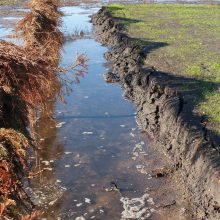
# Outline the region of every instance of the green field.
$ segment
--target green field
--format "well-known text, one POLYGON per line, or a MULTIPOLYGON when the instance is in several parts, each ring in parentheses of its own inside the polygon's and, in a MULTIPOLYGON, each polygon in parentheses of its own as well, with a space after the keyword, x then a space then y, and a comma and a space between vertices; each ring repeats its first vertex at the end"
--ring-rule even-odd
MULTIPOLYGON (((145 61, 146 65, 154 66, 158 69, 165 72, 186 77, 194 78, 201 81, 197 89, 203 98, 196 103, 198 112, 207 115, 213 122, 217 122, 216 130, 219 131, 220 113, 220 96, 219 92, 220 74, 220 5, 203 5, 181 4, 143 4, 133 5, 111 4, 107 7, 111 13, 123 27, 126 33, 137 41, 149 48, 149 52, 145 61)), ((184 84, 183 87, 190 89, 190 85, 184 84)))

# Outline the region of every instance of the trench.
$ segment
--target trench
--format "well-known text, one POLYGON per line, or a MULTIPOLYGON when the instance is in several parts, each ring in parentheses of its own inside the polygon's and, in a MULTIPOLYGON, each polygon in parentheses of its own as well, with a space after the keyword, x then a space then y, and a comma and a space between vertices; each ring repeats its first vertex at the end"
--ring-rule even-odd
MULTIPOLYGON (((74 219, 78 220, 89 219, 111 220, 128 219, 151 219, 155 220, 168 219, 191 220, 190 205, 182 197, 182 192, 178 191, 177 180, 170 175, 159 177, 158 172, 169 168, 169 164, 161 153, 153 150, 148 139, 137 126, 135 118, 136 114, 133 105, 123 97, 123 91, 118 84, 106 84, 102 75, 112 67, 102 56, 108 50, 95 41, 92 31, 92 26, 90 22, 90 16, 97 11, 98 7, 68 7, 60 8, 65 13, 61 29, 64 33, 66 40, 62 52, 61 66, 67 66, 71 65, 75 56, 82 53, 86 54, 88 58, 88 70, 78 84, 72 84, 72 90, 64 94, 66 104, 56 101, 48 102, 48 106, 53 113, 51 118, 41 116, 37 121, 36 128, 40 144, 37 153, 31 157, 34 171, 45 170, 34 178, 26 188, 30 195, 33 202, 43 212, 43 219, 74 219), (82 37, 76 39, 70 38, 79 30, 85 33, 82 37)), ((67 73, 66 77, 71 79, 71 73, 67 73)))

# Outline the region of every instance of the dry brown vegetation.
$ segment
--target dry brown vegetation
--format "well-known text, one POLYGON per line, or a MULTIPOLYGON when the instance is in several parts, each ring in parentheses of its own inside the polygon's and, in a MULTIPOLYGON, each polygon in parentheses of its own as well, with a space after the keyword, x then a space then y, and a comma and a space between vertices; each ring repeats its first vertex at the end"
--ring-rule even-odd
MULTIPOLYGON (((0 179, 1 183, 0 188, 0 219, 30 219, 35 219, 39 216, 39 212, 33 211, 26 209, 29 213, 25 215, 21 214, 18 208, 17 200, 21 200, 28 197, 22 189, 23 177, 28 178, 30 173, 28 168, 27 149, 32 143, 29 137, 28 127, 32 130, 34 124, 36 119, 36 112, 42 112, 50 115, 47 103, 49 99, 59 96, 61 99, 60 90, 61 84, 73 83, 69 79, 63 80, 61 73, 64 74, 70 71, 74 72, 75 81, 78 82, 80 77, 84 77, 84 70, 88 68, 86 63, 87 59, 85 55, 78 55, 74 65, 70 67, 62 68, 58 68, 60 57, 60 49, 64 41, 63 35, 60 31, 58 27, 62 13, 58 9, 60 4, 60 0, 32 0, 29 4, 30 11, 17 25, 15 31, 15 36, 24 40, 24 45, 17 45, 4 41, 0 40, 0 138, 0 179), (11 211, 16 209, 16 212, 11 211)), ((28 208, 32 207, 31 200, 28 208)))
POLYGON ((34 0, 30 2, 29 7, 31 10, 18 24, 15 30, 18 37, 22 37, 25 41, 25 48, 33 47, 37 47, 42 50, 41 54, 45 56, 47 60, 50 59, 49 61, 58 66, 59 56, 59 50, 62 45, 64 40, 63 35, 60 31, 58 27, 60 23, 60 17, 62 14, 58 9, 60 2, 59 0, 34 0))
POLYGON ((0 88, 6 93, 16 95, 20 97, 26 104, 28 108, 38 108, 43 107, 46 100, 51 94, 51 90, 53 83, 56 79, 57 75, 54 67, 49 64, 50 58, 45 57, 44 52, 40 48, 36 47, 29 47, 28 49, 25 47, 15 45, 4 41, 0 41, 0 66, 1 70, 0 81, 0 88))
MULTIPOLYGON (((27 156, 27 149, 31 144, 30 139, 18 131, 27 131, 25 127, 33 125, 34 119, 34 111, 39 110, 46 111, 46 103, 48 99, 54 95, 57 83, 60 79, 59 76, 58 65, 60 57, 60 48, 63 42, 63 36, 58 27, 61 14, 58 9, 59 4, 59 0, 33 0, 29 5, 31 10, 24 19, 19 22, 16 29, 16 33, 17 37, 22 37, 25 41, 24 45, 17 45, 4 41, 0 41, 0 67, 1 71, 0 78, 0 90, 1 102, 0 115, 1 119, 0 132, 0 178, 1 182, 0 191, 0 218, 11 218, 12 214, 9 211, 11 206, 16 206, 15 197, 22 197, 21 188, 22 190, 22 177, 28 175, 27 156), (19 116, 24 123, 15 123, 10 121, 9 118, 15 118, 15 111, 20 112, 19 116), (9 108, 14 108, 7 113, 5 102, 9 108)), ((33 212, 23 217, 19 213, 11 219, 34 219, 38 217, 38 212, 33 212)))

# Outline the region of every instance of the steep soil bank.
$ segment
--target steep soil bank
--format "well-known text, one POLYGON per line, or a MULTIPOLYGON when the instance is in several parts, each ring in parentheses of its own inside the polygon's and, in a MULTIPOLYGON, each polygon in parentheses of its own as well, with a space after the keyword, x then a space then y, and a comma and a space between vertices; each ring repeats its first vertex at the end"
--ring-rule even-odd
POLYGON ((199 218, 204 219, 215 220, 220 218, 220 191, 219 187, 220 181, 219 165, 220 161, 219 149, 214 141, 214 135, 209 132, 206 128, 206 120, 192 114, 193 105, 191 95, 197 96, 189 92, 187 93, 180 89, 180 85, 187 81, 194 81, 191 83, 199 83, 199 81, 181 77, 158 71, 153 68, 143 67, 142 61, 146 51, 142 47, 138 46, 134 39, 128 38, 125 34, 121 33, 119 25, 114 22, 114 20, 104 7, 99 12, 92 17, 92 22, 97 28, 97 39, 105 45, 111 46, 111 50, 105 54, 105 58, 113 63, 115 73, 119 75, 121 84, 125 90, 125 96, 129 98, 137 107, 137 119, 138 123, 144 131, 152 137, 155 147, 171 159, 176 170, 180 172, 182 176, 182 183, 185 183, 195 211, 199 218))

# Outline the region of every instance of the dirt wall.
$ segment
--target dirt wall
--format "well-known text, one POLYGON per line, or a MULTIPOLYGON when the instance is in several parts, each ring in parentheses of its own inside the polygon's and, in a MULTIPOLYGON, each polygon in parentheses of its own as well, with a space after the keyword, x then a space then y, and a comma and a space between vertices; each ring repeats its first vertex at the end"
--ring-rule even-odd
POLYGON ((220 152, 216 142, 209 137, 209 133, 204 124, 201 117, 193 114, 190 99, 190 95, 180 91, 179 84, 184 83, 184 80, 174 75, 158 71, 151 67, 147 67, 143 66, 144 50, 131 39, 122 32, 120 27, 114 20, 104 6, 99 12, 92 17, 92 22, 95 26, 98 41, 109 47, 109 51, 105 54, 105 58, 113 64, 114 72, 118 74, 120 78, 120 83, 124 89, 125 93, 124 95, 132 101, 137 108, 137 121, 142 130, 146 132, 152 139, 155 147, 169 157, 175 168, 181 173, 182 179, 181 183, 185 184, 194 209, 197 216, 201 219, 215 220, 220 219, 220 152))

